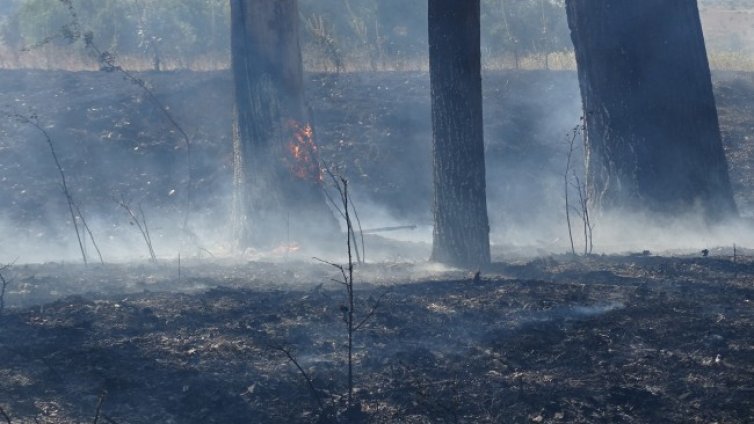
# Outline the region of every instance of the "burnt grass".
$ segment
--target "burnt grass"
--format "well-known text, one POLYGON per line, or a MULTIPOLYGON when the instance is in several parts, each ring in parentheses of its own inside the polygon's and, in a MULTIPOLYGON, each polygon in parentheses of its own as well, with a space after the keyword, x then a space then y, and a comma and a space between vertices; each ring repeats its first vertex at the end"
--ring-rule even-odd
MULTIPOLYGON (((366 422, 751 422, 754 418, 754 287, 754 261, 725 258, 599 257, 582 258, 553 257, 514 264, 497 263, 481 280, 442 274, 409 283, 385 282, 365 286, 357 292, 362 317, 379 297, 383 299, 369 323, 357 335, 356 388, 366 422)), ((117 296, 89 293, 84 296, 70 296, 45 305, 7 311, 0 322, 0 406, 17 422, 71 423, 92 421, 101 395, 106 393, 101 410, 109 423, 163 423, 336 422, 334 415, 324 414, 300 373, 279 348, 289 350, 310 376, 326 408, 336 410, 345 391, 343 295, 339 288, 311 283, 262 288, 239 282, 191 293, 146 290, 117 296)), ((34 279, 30 269, 17 271, 17 283, 28 283, 34 279)), ((82 280, 92 272, 70 265, 82 280)))
MULTIPOLYGON (((514 261, 499 244, 494 265, 477 281, 465 272, 434 269, 425 263, 399 259, 356 267, 357 315, 363 317, 379 299, 379 307, 356 338, 356 388, 364 422, 407 423, 548 422, 754 422, 754 257, 741 255, 735 259, 713 250, 711 257, 615 256, 574 257, 553 255, 514 261)), ((220 259, 186 259, 181 277, 159 237, 171 228, 154 229, 160 264, 128 263, 85 267, 68 263, 18 264, 3 273, 11 280, 0 322, 0 406, 13 423, 94 423, 99 404, 99 423, 234 423, 355 422, 343 414, 346 333, 341 310, 345 295, 327 267, 309 260, 266 262, 220 259), (317 395, 282 350, 288 350, 312 380, 317 395)), ((166 193, 186 185, 181 141, 136 88, 111 74, 26 71, 0 71, 5 111, 37 113, 55 141, 75 195, 84 210, 108 224, 94 230, 117 241, 132 232, 126 219, 116 220, 114 194, 142 201, 150 216, 176 216, 181 198, 166 193)), ((339 166, 362 196, 412 224, 431 219, 429 92, 427 77, 416 73, 312 75, 308 83, 322 155, 339 166)), ((578 121, 578 89, 572 72, 514 72, 485 75, 485 115, 493 228, 524 225, 563 206, 544 190, 561 177, 565 135, 578 121)), ((230 83, 227 73, 176 72, 144 75, 193 138, 196 214, 220 223, 227 219, 226 198, 230 174, 230 83)), ((14 229, 0 247, 1 256, 11 262, 18 249, 16 235, 39 240, 41 250, 71 242, 56 175, 32 130, 6 118, 0 126, 0 191, 3 220, 14 229)), ((752 214, 752 145, 754 85, 749 74, 718 74, 715 89, 736 198, 742 213, 752 214)), ((392 242, 375 238, 368 242, 389 251, 392 242)))

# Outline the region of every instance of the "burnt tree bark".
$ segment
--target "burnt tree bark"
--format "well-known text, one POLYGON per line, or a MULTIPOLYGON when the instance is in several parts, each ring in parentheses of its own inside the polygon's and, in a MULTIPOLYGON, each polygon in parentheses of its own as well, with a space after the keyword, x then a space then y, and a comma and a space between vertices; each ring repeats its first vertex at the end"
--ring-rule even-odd
POLYGON ((736 215, 725 155, 723 150, 709 67, 696 0, 566 0, 568 20, 575 49, 587 133, 587 182, 591 205, 601 212, 617 210, 665 215, 696 211, 713 220, 736 215))
POLYGON ((330 237, 339 232, 337 222, 325 202, 321 186, 321 174, 310 116, 304 97, 303 69, 299 41, 299 17, 297 0, 231 0, 231 56, 235 98, 233 138, 234 146, 234 183, 233 216, 234 238, 238 248, 267 247, 289 241, 300 241, 304 239, 330 237))
POLYGON ((434 224, 432 260, 452 265, 473 268, 484 266, 490 262, 489 228, 486 199, 481 80, 480 25, 480 0, 429 0, 428 8, 429 28, 429 50, 432 110, 434 177, 434 224))

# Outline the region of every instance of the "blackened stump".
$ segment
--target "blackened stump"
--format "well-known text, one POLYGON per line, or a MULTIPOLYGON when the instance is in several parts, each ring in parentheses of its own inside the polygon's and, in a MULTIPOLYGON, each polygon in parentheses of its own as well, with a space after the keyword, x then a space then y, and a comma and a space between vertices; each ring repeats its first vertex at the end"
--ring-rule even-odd
POLYGON ((327 206, 322 192, 320 172, 310 119, 303 92, 303 71, 299 41, 299 17, 297 0, 231 0, 231 52, 235 101, 234 132, 234 183, 233 216, 234 238, 238 248, 257 247, 268 247, 289 241, 302 241, 332 237, 339 233, 337 222, 327 206))
POLYGON ((711 220, 737 215, 722 144, 709 67, 696 0, 566 0, 568 20, 575 49, 586 124, 587 144, 587 182, 591 205, 601 212, 618 210, 666 215, 698 211, 711 220))
POLYGON ((490 263, 489 228, 486 199, 481 80, 480 29, 480 0, 429 0, 428 10, 429 24, 429 50, 432 110, 434 175, 434 227, 432 260, 456 266, 477 268, 490 263))

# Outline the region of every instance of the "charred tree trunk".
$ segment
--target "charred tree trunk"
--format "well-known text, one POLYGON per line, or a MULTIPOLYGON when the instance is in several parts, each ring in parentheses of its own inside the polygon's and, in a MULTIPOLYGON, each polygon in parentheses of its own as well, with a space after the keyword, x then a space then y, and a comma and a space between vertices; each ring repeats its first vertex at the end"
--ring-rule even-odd
POLYGON ((326 204, 321 187, 320 166, 309 115, 304 99, 303 69, 298 34, 299 17, 297 0, 231 0, 231 54, 235 101, 234 110, 234 237, 238 248, 264 247, 290 241, 331 236, 339 231, 335 219, 326 204))
POLYGON ((591 205, 603 212, 614 210, 657 213, 664 215, 698 211, 713 221, 736 214, 722 142, 698 8, 695 0, 566 0, 567 14, 576 56, 586 124, 588 184, 591 205))
POLYGON ((429 47, 432 111, 434 174, 434 227, 432 260, 457 266, 476 268, 488 264, 490 260, 489 229, 486 198, 481 81, 480 26, 480 0, 429 0, 429 47))

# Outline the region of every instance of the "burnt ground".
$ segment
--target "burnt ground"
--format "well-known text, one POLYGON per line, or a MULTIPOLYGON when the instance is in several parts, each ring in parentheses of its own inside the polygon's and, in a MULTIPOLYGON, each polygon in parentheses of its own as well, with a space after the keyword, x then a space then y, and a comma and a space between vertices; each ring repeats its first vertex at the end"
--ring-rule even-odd
MULTIPOLYGON (((342 311, 343 295, 328 268, 303 256, 266 262, 223 258, 224 245, 212 237, 226 220, 230 157, 230 83, 227 74, 179 72, 143 75, 193 138, 194 147, 194 230, 214 259, 186 252, 180 272, 170 240, 179 217, 185 182, 185 153, 179 139, 137 88, 113 74, 18 71, 0 71, 0 89, 5 113, 37 114, 53 138, 75 196, 100 240, 106 262, 144 257, 137 235, 112 199, 124 196, 143 206, 152 226, 160 265, 130 262, 85 267, 70 264, 76 257, 57 176, 42 140, 27 126, 5 117, 0 124, 0 263, 19 262, 3 274, 10 282, 0 323, 0 406, 15 423, 92 423, 103 392, 100 422, 137 423, 346 422, 340 412, 345 378, 342 311), (281 347, 289 351, 312 379, 319 402, 281 347), (54 257, 68 261, 24 265, 54 257)), ((356 268, 360 314, 382 299, 372 319, 357 336, 356 387, 366 422, 754 422, 753 263, 750 250, 733 260, 727 250, 713 251, 711 257, 635 256, 566 257, 540 250, 543 258, 515 261, 510 247, 496 243, 496 264, 477 282, 464 272, 444 269, 422 262, 428 246, 393 242, 373 236, 367 242, 373 263, 356 268)), ((430 132, 427 76, 409 73, 380 74, 312 75, 308 84, 322 158, 336 165, 352 181, 358 205, 380 207, 396 224, 426 224, 430 219, 430 132)), ((555 221, 562 233, 560 186, 567 131, 578 123, 578 89, 573 73, 536 71, 485 74, 485 110, 491 218, 497 240, 524 224, 555 221)), ((736 197, 741 211, 750 217, 754 208, 752 160, 754 85, 750 74, 717 74, 715 88, 736 197)))
MULTIPOLYGON (((358 289, 357 311, 366 314, 377 299, 382 299, 371 321, 356 335, 356 387, 365 422, 705 422, 751 422, 754 418, 754 261, 742 257, 689 258, 604 256, 587 258, 550 257, 529 262, 497 264, 479 282, 457 272, 427 273, 406 284, 415 265, 378 264, 357 268, 357 274, 376 282, 358 289)), ((142 267, 152 280, 118 268, 106 272, 143 287, 128 294, 102 294, 112 288, 96 284, 104 270, 68 265, 61 270, 17 267, 13 284, 26 288, 67 286, 72 278, 92 291, 46 304, 8 312, 0 320, 0 406, 17 422, 71 423, 92 421, 102 393, 107 393, 101 407, 102 421, 123 423, 163 423, 336 422, 336 418, 321 411, 337 410, 345 390, 343 294, 317 265, 313 276, 303 264, 248 264, 222 267, 193 264, 180 281, 142 267), (319 407, 301 374, 279 349, 289 350, 310 377, 325 408, 319 407), (175 286, 198 288, 190 292, 161 291, 175 286), (223 286, 201 289, 216 282, 223 286)))

